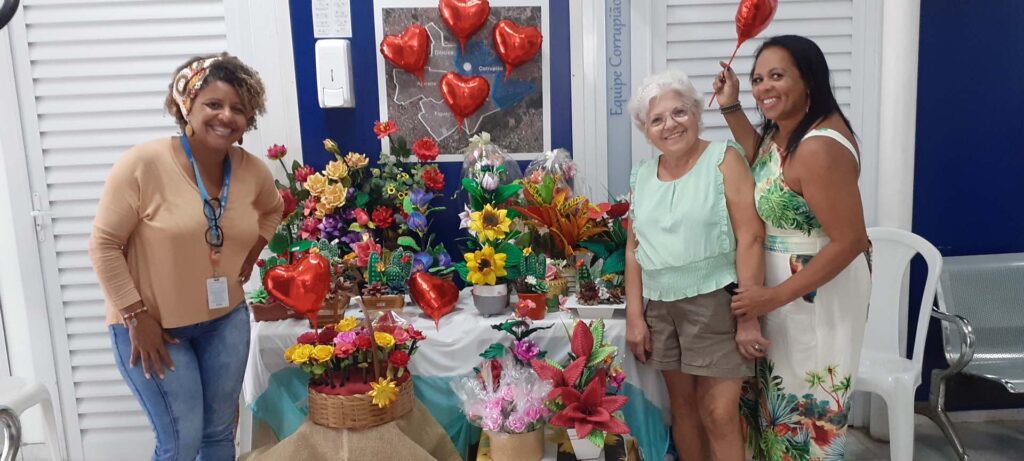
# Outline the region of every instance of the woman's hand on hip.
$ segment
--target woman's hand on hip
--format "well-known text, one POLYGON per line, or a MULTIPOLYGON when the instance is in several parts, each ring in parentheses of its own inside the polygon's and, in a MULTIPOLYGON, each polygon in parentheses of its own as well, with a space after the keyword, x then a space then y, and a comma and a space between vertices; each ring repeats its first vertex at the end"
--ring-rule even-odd
POLYGON ((257 260, 259 259, 259 252, 254 255, 250 253, 243 262, 241 267, 239 271, 238 278, 239 283, 243 285, 248 282, 251 277, 252 272, 257 260))
POLYGON ((132 347, 130 362, 131 368, 141 361, 146 378, 150 379, 154 372, 159 378, 164 379, 164 367, 174 371, 174 365, 164 343, 178 344, 178 340, 170 336, 162 327, 156 319, 147 313, 141 313, 135 317, 136 323, 128 328, 132 347))
POLYGON ((723 70, 717 74, 713 82, 713 89, 717 96, 717 100, 720 107, 726 106, 738 102, 739 94, 739 81, 734 71, 725 62, 721 61, 719 63, 723 70))
POLYGON ((627 324, 626 343, 630 351, 640 363, 646 363, 647 355, 652 349, 650 334, 647 324, 643 319, 627 318, 627 324))
POLYGON ((748 317, 738 321, 737 326, 737 330, 735 338, 739 352, 748 360, 764 357, 769 346, 770 342, 764 338, 761 333, 760 322, 755 317, 748 317))
POLYGON ((785 304, 781 298, 776 288, 770 288, 762 286, 751 286, 747 287, 741 287, 736 290, 736 294, 732 297, 731 308, 734 315, 738 318, 742 319, 749 316, 755 318, 760 317, 768 313, 785 304))

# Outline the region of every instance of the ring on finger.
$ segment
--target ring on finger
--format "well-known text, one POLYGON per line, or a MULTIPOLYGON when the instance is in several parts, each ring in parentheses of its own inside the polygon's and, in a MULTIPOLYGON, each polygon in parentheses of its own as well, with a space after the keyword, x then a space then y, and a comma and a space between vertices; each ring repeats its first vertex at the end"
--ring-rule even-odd
POLYGON ((763 347, 757 344, 754 344, 752 347, 755 351, 760 352, 764 352, 764 351, 763 347))

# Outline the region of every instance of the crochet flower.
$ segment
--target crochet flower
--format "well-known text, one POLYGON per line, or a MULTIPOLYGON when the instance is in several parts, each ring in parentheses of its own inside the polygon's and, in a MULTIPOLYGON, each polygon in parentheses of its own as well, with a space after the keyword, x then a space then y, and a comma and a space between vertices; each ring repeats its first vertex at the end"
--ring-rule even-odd
POLYGON ((374 124, 374 131, 379 139, 382 139, 396 133, 398 129, 395 121, 387 120, 388 121, 381 122, 379 121, 374 124))
POLYGON ((378 332, 374 332, 374 339, 377 345, 385 348, 389 348, 394 346, 395 342, 394 338, 391 334, 384 332, 376 331, 378 332))
POLYGON ((375 253, 380 254, 382 249, 380 245, 375 242, 365 233, 361 242, 352 244, 349 245, 356 254, 356 262, 358 267, 367 267, 370 254, 375 253))
POLYGON ((424 137, 415 142, 412 147, 412 151, 420 162, 429 162, 435 160, 440 152, 435 141, 429 137, 424 137))
POLYGON ((407 224, 410 229, 416 232, 421 233, 425 232, 427 228, 427 220, 425 216, 418 211, 412 211, 408 217, 407 224))
POLYGON ((282 219, 286 218, 290 215, 296 210, 297 206, 297 202, 296 198, 292 195, 291 191, 287 189, 279 189, 279 193, 281 197, 284 204, 284 207, 282 211, 282 219))
POLYGON ((503 238, 510 230, 511 221, 507 216, 507 210, 492 208, 490 204, 486 204, 483 210, 478 212, 474 212, 470 214, 470 230, 475 232, 482 242, 497 240, 503 238))
POLYGON ((308 165, 304 165, 297 168, 293 172, 295 180, 299 183, 303 183, 307 181, 308 177, 316 173, 312 167, 308 165))
POLYGON ((372 220, 376 227, 380 229, 388 229, 394 222, 393 212, 388 206, 377 206, 372 213, 372 220))
POLYGON ((440 191, 444 189, 444 174, 440 172, 437 167, 429 167, 422 170, 422 179, 426 188, 433 191, 440 191))
POLYGON ((266 156, 271 160, 279 160, 283 158, 287 153, 286 147, 282 145, 277 145, 275 144, 270 146, 267 150, 266 156))
POLYGON ((449 267, 451 265, 452 261, 450 254, 446 250, 442 250, 437 256, 437 263, 438 267, 445 268, 449 267))
POLYGON ((346 163, 350 169, 357 170, 363 168, 367 166, 369 161, 367 156, 362 154, 353 152, 349 152, 344 159, 346 163))
POLYGON ((495 253, 494 248, 489 245, 485 245, 481 250, 475 252, 463 254, 467 265, 469 282, 475 285, 494 285, 497 281, 497 277, 502 277, 506 275, 505 264, 506 254, 502 253, 495 253))
POLYGON ((336 330, 340 332, 346 332, 350 331, 355 328, 358 324, 358 320, 353 317, 345 317, 336 324, 336 330))
POLYGON ((409 354, 405 351, 399 350, 395 350, 390 353, 388 357, 388 361, 390 365, 396 368, 402 368, 406 367, 410 359, 409 354))
POLYGON ((369 337, 360 335, 356 337, 353 343, 358 349, 363 350, 367 350, 371 348, 371 341, 369 337))
POLYGON ((525 339, 520 341, 516 341, 513 346, 513 351, 516 357, 524 363, 528 363, 539 354, 540 350, 539 346, 535 342, 525 339))
POLYGON ((299 364, 303 364, 307 362, 315 349, 314 346, 307 344, 302 344, 297 347, 291 354, 291 359, 292 363, 299 364))
POLYGON ((433 258, 428 252, 422 251, 415 254, 413 258, 413 263, 412 272, 422 272, 428 270, 433 263, 433 258))
POLYGON ((379 378, 377 381, 370 384, 372 389, 369 393, 372 397, 372 402, 380 408, 385 408, 397 399, 398 390, 394 382, 387 378, 379 378))
POLYGON ((325 168, 324 172, 328 177, 339 181, 345 179, 349 173, 349 168, 344 161, 338 160, 330 161, 325 168))
POLYGON ((334 356, 341 358, 345 358, 351 355, 356 350, 354 345, 350 343, 336 343, 334 347, 334 356))
POLYGON ((327 178, 318 173, 315 173, 307 178, 304 186, 312 195, 317 196, 321 195, 326 187, 328 186, 328 182, 327 178))
POLYGON ((341 237, 341 233, 345 230, 342 222, 340 218, 333 214, 325 216, 323 220, 318 227, 321 231, 321 235, 325 240, 332 241, 341 237))
POLYGON ((303 222, 300 232, 300 238, 308 240, 318 240, 320 234, 319 223, 320 225, 320 220, 314 217, 308 217, 303 222))
POLYGON ((585 438, 594 430, 615 434, 624 434, 629 432, 629 428, 620 420, 614 417, 613 413, 626 404, 628 398, 624 396, 605 396, 607 382, 604 370, 600 370, 587 386, 582 394, 568 386, 561 394, 562 402, 567 406, 563 410, 554 415, 550 421, 552 425, 569 428, 574 428, 579 437, 585 438))
POLYGON ((323 145, 325 150, 330 153, 336 155, 340 155, 340 151, 336 142, 328 138, 323 140, 323 145))

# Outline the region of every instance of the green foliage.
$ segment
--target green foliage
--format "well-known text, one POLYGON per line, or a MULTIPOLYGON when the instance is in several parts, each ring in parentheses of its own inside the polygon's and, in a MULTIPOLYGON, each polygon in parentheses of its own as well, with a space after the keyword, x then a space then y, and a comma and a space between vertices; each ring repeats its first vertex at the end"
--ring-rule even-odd
POLYGON ((421 251, 421 249, 412 237, 408 236, 402 236, 397 239, 397 243, 401 246, 409 248, 415 251, 421 251))
POLYGON ((493 343, 479 356, 485 359, 490 359, 501 358, 506 353, 507 347, 500 343, 493 343))

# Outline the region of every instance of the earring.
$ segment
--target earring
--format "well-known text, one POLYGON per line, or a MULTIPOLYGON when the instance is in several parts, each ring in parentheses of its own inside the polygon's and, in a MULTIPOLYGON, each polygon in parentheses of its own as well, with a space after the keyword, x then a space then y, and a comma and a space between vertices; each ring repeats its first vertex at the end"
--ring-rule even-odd
POLYGON ((194 131, 193 127, 189 124, 187 124, 184 131, 186 136, 188 137, 192 137, 194 135, 194 131))

